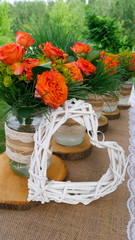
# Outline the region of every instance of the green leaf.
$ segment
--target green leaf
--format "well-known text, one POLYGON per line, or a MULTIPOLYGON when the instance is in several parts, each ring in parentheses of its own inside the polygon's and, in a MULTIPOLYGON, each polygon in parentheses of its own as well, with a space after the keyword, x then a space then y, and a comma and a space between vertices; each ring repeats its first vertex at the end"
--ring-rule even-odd
POLYGON ((49 67, 37 66, 32 68, 32 72, 34 75, 41 74, 46 71, 50 71, 50 68, 49 67))
POLYGON ((44 64, 38 65, 45 68, 50 68, 51 70, 51 62, 51 61, 44 64))
POLYGON ((100 51, 96 50, 91 50, 91 52, 90 50, 86 56, 86 60, 90 62, 93 62, 91 61, 96 60, 100 58, 100 51))

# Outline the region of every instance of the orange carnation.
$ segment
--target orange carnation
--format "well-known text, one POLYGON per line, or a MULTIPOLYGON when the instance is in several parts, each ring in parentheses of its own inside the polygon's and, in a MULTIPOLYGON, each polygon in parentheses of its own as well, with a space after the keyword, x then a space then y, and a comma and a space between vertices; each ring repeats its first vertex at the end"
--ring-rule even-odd
POLYGON ((20 60, 23 56, 25 52, 24 47, 19 45, 18 43, 10 43, 6 45, 3 45, 0 49, 0 61, 3 61, 5 64, 10 65, 20 61, 20 60))
POLYGON ((52 45, 52 43, 48 42, 45 43, 47 44, 43 43, 44 48, 43 49, 41 45, 39 45, 39 48, 43 51, 44 55, 52 59, 54 58, 58 58, 56 57, 60 58, 64 58, 63 53, 61 50, 52 45))
POLYGON ((84 52, 86 54, 93 48, 89 48, 89 44, 84 44, 80 42, 76 42, 74 46, 72 47, 71 48, 72 51, 77 54, 80 54, 84 52))
POLYGON ((16 37, 15 42, 18 43, 22 46, 26 47, 30 47, 35 41, 35 40, 31 38, 31 35, 25 32, 21 31, 20 31, 16 33, 16 37))
POLYGON ((71 75, 75 82, 76 81, 82 81, 83 83, 83 77, 80 70, 77 66, 75 62, 73 62, 65 64, 67 68, 68 68, 71 73, 71 75))
POLYGON ((24 67, 25 72, 26 71, 27 76, 30 80, 34 80, 32 78, 32 71, 31 71, 33 67, 37 66, 38 64, 39 66, 40 61, 37 59, 27 58, 27 60, 26 58, 24 62, 23 62, 25 66, 24 67))
MULTIPOLYGON (((35 92, 39 94, 41 96, 43 96, 43 98, 42 98, 46 105, 50 106, 51 108, 56 109, 67 100, 68 90, 68 88, 64 79, 61 74, 55 71, 45 71, 47 72, 43 72, 38 78, 36 86, 36 90, 35 92)), ((38 94, 37 97, 39 97, 38 94)))
POLYGON ((91 75, 94 70, 95 72, 96 68, 93 64, 88 61, 84 59, 78 59, 76 63, 76 64, 78 67, 79 69, 80 67, 80 70, 88 75, 91 75))
POLYGON ((108 70, 114 68, 109 74, 111 74, 117 71, 117 65, 116 60, 108 56, 103 60, 104 65, 105 63, 105 68, 108 70))

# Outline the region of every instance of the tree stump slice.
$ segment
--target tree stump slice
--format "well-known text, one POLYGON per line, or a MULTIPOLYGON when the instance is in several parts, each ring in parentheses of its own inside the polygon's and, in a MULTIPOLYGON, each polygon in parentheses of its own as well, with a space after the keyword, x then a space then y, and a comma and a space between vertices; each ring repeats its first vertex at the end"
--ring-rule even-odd
POLYGON ((132 104, 128 103, 124 105, 118 105, 118 107, 120 110, 127 109, 131 107, 131 105, 132 104))
POLYGON ((108 121, 107 117, 106 117, 102 115, 101 116, 98 121, 98 129, 99 131, 104 132, 108 129, 108 125, 109 121, 108 121))
MULTIPOLYGON (((28 193, 28 185, 27 187, 28 182, 28 178, 25 178, 18 175, 13 172, 8 163, 9 159, 6 153, 2 153, 4 154, 0 154, 0 208, 18 210, 26 210, 32 207, 34 207, 40 204, 39 202, 29 202, 27 201, 28 193)), ((63 180, 66 177, 67 173, 67 169, 65 164, 63 160, 58 157, 54 155, 52 155, 51 163, 47 171, 47 174, 50 179, 55 179, 53 180, 59 181, 63 180)))
POLYGON ((113 120, 118 119, 120 115, 120 110, 118 108, 113 112, 102 112, 102 114, 106 117, 108 118, 106 119, 113 120))
POLYGON ((57 143, 56 142, 54 138, 53 141, 53 153, 60 157, 61 158, 65 160, 77 160, 82 159, 88 156, 89 156, 90 152, 91 152, 92 144, 91 145, 90 140, 88 134, 86 133, 85 137, 82 143, 78 145, 71 147, 63 146, 57 143))

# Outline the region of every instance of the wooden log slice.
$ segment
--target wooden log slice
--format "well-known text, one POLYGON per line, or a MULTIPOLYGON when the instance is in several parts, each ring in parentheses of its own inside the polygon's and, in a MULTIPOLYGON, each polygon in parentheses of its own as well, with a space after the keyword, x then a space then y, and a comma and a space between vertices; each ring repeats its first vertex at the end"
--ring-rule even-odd
POLYGON ((120 110, 118 108, 113 112, 102 112, 102 113, 106 118, 107 116, 107 119, 111 120, 115 120, 115 119, 119 118, 120 114, 120 110))
POLYGON ((107 130, 109 121, 108 121, 107 117, 106 117, 102 115, 101 116, 98 121, 98 130, 102 132, 105 132, 107 130))
POLYGON ((128 103, 124 105, 118 105, 118 109, 123 110, 123 109, 127 109, 131 107, 131 105, 132 104, 128 103))
POLYGON ((69 159, 72 160, 77 160, 82 159, 88 156, 89 156, 90 152, 91 152, 92 144, 91 145, 90 140, 88 134, 86 133, 85 137, 82 143, 78 145, 71 147, 63 146, 59 144, 53 139, 53 153, 60 157, 61 158, 65 160, 69 159))
MULTIPOLYGON (((28 193, 28 185, 27 187, 28 178, 21 177, 13 172, 8 163, 9 159, 6 153, 2 153, 4 154, 0 154, 0 208, 10 209, 21 210, 25 210, 38 205, 41 203, 37 202, 29 202, 27 201, 28 193)), ((57 181, 61 181, 62 180, 66 177, 67 173, 67 169, 65 164, 63 160, 58 157, 54 155, 52 155, 51 163, 47 171, 47 174, 50 179, 53 179, 57 181)))

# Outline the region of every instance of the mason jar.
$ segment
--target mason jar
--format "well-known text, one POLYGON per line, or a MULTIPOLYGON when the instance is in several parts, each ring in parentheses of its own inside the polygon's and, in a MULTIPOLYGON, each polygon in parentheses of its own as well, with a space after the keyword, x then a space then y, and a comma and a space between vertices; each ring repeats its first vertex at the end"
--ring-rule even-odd
POLYGON ((120 90, 120 95, 118 104, 121 105, 126 105, 128 102, 131 92, 133 84, 132 80, 129 80, 125 82, 122 86, 120 90))
MULTIPOLYGON (((18 111, 16 109, 9 112, 6 118, 5 126, 6 144, 6 152, 9 158, 9 164, 12 170, 17 174, 23 177, 29 177, 29 171, 30 165, 31 155, 34 149, 34 139, 33 139, 35 131, 37 130, 43 116, 40 112, 32 114, 29 118, 23 117, 18 115, 18 111)), ((47 165, 49 167, 51 159, 49 159, 47 165)))
POLYGON ((110 97, 104 96, 104 101, 103 112, 105 112, 109 113, 113 112, 117 109, 118 103, 118 99, 110 97))
POLYGON ((103 110, 104 102, 103 97, 99 95, 93 94, 89 94, 88 97, 89 101, 88 99, 88 103, 90 103, 91 104, 93 109, 95 112, 97 116, 97 119, 99 119, 103 110))
POLYGON ((61 125, 59 129, 55 132, 54 137, 55 141, 59 144, 65 146, 74 146, 78 145, 82 143, 85 137, 86 131, 86 127, 83 126, 78 123, 72 119, 68 119, 63 125, 61 125))

